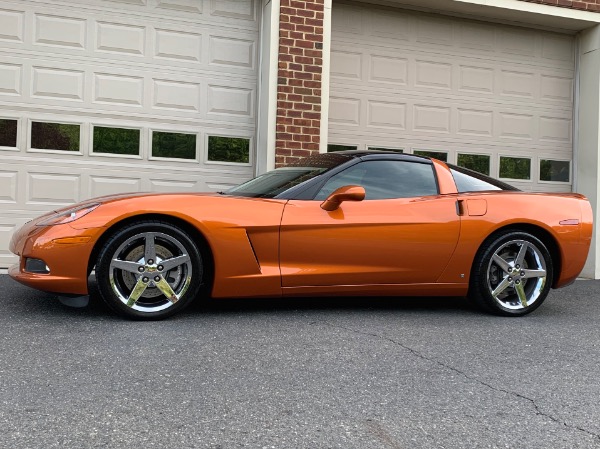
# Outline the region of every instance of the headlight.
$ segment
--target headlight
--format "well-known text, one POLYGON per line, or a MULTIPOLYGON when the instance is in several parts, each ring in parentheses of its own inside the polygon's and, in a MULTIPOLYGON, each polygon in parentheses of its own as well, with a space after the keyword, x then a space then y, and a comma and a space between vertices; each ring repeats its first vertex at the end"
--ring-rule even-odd
POLYGON ((84 216, 91 212, 99 206, 99 204, 93 204, 89 205, 79 206, 63 211, 57 213, 37 223, 36 222, 36 226, 51 226, 69 223, 79 219, 84 216))

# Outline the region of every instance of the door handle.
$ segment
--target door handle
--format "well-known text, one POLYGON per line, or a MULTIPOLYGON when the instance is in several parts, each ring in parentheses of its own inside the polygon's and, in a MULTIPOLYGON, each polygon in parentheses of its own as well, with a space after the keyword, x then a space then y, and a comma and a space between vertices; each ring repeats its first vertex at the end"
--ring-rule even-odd
POLYGON ((464 200, 457 200, 455 204, 456 206, 456 212, 458 216, 463 216, 464 214, 464 200))

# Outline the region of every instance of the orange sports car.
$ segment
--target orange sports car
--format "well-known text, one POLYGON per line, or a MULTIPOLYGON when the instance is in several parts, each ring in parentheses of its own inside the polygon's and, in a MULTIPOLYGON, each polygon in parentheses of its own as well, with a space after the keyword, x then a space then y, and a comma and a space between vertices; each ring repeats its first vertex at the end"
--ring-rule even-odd
POLYGON ((23 226, 12 238, 10 248, 21 260, 8 271, 15 280, 35 288, 64 295, 88 295, 88 278, 93 271, 103 299, 115 311, 133 319, 158 319, 173 315, 197 298, 272 297, 341 295, 382 296, 419 295, 470 296, 483 308, 499 315, 516 316, 527 314, 541 305, 551 288, 563 287, 573 282, 584 267, 592 236, 592 209, 583 195, 527 193, 481 174, 432 159, 389 152, 355 151, 315 155, 291 166, 271 171, 226 192, 166 194, 156 193, 123 194, 92 199, 39 217, 23 226))

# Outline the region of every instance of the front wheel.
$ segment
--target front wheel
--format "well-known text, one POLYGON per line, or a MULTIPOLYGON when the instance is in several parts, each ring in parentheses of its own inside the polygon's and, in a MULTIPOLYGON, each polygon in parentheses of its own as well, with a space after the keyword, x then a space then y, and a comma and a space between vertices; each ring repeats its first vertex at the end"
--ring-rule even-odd
POLYGON ((502 234, 493 236, 484 243, 477 254, 472 270, 469 296, 483 308, 497 315, 510 316, 520 316, 530 313, 539 307, 548 295, 553 279, 553 265, 550 253, 542 241, 529 233, 516 231, 509 231, 502 234))
POLYGON ((120 229, 107 241, 99 253, 96 266, 96 277, 101 295, 106 303, 114 310, 120 314, 133 319, 162 319, 180 311, 190 303, 198 293, 203 280, 203 264, 200 252, 188 234, 180 228, 168 223, 157 221, 143 221, 120 229))

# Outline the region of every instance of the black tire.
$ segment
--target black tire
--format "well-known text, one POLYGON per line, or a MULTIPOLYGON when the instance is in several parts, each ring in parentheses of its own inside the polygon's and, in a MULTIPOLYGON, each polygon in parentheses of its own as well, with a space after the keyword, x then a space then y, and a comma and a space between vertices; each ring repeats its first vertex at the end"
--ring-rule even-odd
POLYGON ((482 245, 474 260, 470 280, 469 297, 485 310, 494 314, 504 316, 522 316, 532 312, 540 306, 547 297, 553 281, 553 264, 551 256, 545 244, 535 236, 523 231, 505 231, 491 236, 482 245))
POLYGON ((100 294, 109 307, 122 316, 137 320, 156 320, 166 318, 179 312, 189 305, 199 293, 205 273, 201 252, 192 239, 185 231, 174 225, 161 221, 147 220, 125 226, 119 229, 108 239, 99 252, 96 264, 96 278, 100 294))

